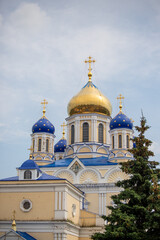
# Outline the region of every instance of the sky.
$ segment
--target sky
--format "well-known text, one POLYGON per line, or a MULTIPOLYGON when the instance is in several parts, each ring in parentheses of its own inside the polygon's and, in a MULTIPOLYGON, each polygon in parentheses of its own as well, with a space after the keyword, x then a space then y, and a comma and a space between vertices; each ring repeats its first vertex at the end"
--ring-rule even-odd
POLYGON ((93 67, 93 82, 110 101, 112 105, 112 118, 119 112, 117 97, 120 93, 125 97, 123 104, 123 112, 130 118, 134 119, 134 125, 139 125, 142 110, 150 127, 146 135, 153 143, 151 148, 155 154, 154 160, 160 161, 160 136, 159 131, 160 107, 160 0, 136 0, 132 1, 124 0, 58 0, 0 0, 0 100, 1 104, 0 125, 0 149, 1 157, 0 178, 16 175, 16 168, 29 158, 29 150, 31 143, 31 130, 34 123, 42 117, 42 108, 41 101, 45 98, 48 102, 46 113, 47 118, 55 125, 55 144, 62 136, 61 125, 67 116, 67 104, 74 95, 78 93, 88 80, 88 66, 84 62, 90 55, 96 60, 93 67))

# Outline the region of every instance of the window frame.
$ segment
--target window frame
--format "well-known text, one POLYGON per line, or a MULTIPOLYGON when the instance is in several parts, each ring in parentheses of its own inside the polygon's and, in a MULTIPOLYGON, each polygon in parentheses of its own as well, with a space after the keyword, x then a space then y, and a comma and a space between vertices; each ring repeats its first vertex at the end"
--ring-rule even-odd
POLYGON ((75 142, 75 127, 73 123, 71 126, 71 144, 74 144, 75 142))
POLYGON ((100 143, 104 143, 104 127, 102 123, 99 123, 98 128, 98 142, 100 143), (101 127, 103 128, 100 128, 101 127))
POLYGON ((32 171, 28 169, 24 171, 24 178, 25 180, 29 180, 32 179, 32 171))
POLYGON ((118 134, 118 148, 121 149, 122 149, 122 134, 118 134))
POLYGON ((89 142, 89 123, 88 122, 84 122, 82 126, 82 141, 85 142, 89 142))

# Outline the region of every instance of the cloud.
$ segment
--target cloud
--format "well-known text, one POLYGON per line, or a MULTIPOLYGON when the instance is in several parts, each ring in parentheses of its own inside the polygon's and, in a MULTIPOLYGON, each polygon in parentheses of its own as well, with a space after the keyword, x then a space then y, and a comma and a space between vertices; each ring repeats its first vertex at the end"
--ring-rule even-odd
MULTIPOLYGON (((148 36, 143 35, 139 32, 119 29, 115 26, 111 26, 98 23, 94 24, 79 25, 73 29, 75 25, 73 20, 76 19, 77 9, 71 8, 61 10, 55 10, 53 16, 50 15, 45 11, 36 3, 28 3, 24 2, 18 6, 16 10, 12 12, 3 24, 3 29, 1 39, 1 43, 3 43, 4 49, 1 55, 1 71, 5 77, 13 76, 11 77, 26 82, 31 77, 36 84, 45 81, 53 85, 53 78, 60 80, 54 82, 54 87, 59 88, 62 83, 66 84, 64 77, 65 72, 71 75, 80 64, 80 60, 83 61, 85 57, 89 56, 90 54, 96 58, 96 68, 99 72, 103 72, 103 76, 109 79, 106 81, 112 81, 111 76, 117 75, 129 71, 131 75, 147 76, 157 68, 158 70, 158 65, 155 61, 156 53, 160 47, 159 38, 159 34, 155 35, 151 34, 148 36), (72 22, 68 25, 66 20, 70 21, 69 14, 70 12, 72 17, 72 22), (140 53, 137 58, 137 52, 140 53), (145 60, 145 66, 142 65, 145 60)), ((125 81, 125 80, 117 78, 117 81, 125 81)), ((73 80, 68 77, 68 82, 73 80)), ((129 77, 127 81, 133 81, 129 77)))
POLYGON ((160 143, 158 142, 154 142, 154 140, 150 148, 151 150, 152 151, 153 151, 155 155, 160 154, 160 143))

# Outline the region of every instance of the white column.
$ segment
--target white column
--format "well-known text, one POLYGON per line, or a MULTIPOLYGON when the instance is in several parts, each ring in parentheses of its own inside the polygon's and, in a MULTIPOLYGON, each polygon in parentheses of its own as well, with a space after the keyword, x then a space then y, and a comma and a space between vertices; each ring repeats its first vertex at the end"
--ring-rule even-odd
POLYGON ((58 240, 61 240, 61 233, 58 233, 58 240))
POLYGON ((94 139, 94 119, 91 119, 91 140, 93 143, 94 139))
POLYGON ((55 210, 57 210, 57 207, 58 203, 57 205, 58 197, 58 192, 55 192, 55 210))
POLYGON ((77 142, 80 142, 80 120, 77 120, 77 142))
POLYGON ((59 210, 61 210, 61 192, 59 192, 59 210))
MULTIPOLYGON (((131 140, 129 140, 129 148, 133 148, 133 141, 131 140)), ((129 139, 133 139, 133 133, 130 133, 129 135, 129 139)))
POLYGON ((97 119, 94 119, 94 126, 93 124, 94 130, 94 139, 92 139, 96 142, 98 142, 97 135, 97 119))
POLYGON ((126 131, 124 130, 122 134, 122 148, 125 148, 126 150, 126 131))
POLYGON ((62 235, 62 240, 66 240, 67 239, 67 235, 68 234, 64 233, 62 235))
POLYGON ((103 214, 104 211, 103 206, 104 206, 103 201, 103 193, 101 193, 101 207, 102 205, 101 212, 103 216, 104 212, 103 214))
POLYGON ((45 150, 46 146, 46 135, 44 136, 42 136, 42 141, 41 152, 45 152, 46 148, 45 150))
POLYGON ((77 143, 78 135, 77 121, 77 119, 75 119, 75 125, 74 123, 75 129, 75 143, 77 143))
POLYGON ((52 143, 53 139, 50 135, 49 140, 49 153, 53 153, 52 150, 52 143))
POLYGON ((69 128, 70 130, 70 127, 68 123, 67 124, 67 145, 71 144, 70 143, 70 138, 69 140, 70 133, 69 128))
POLYGON ((38 136, 35 136, 35 152, 38 152, 38 136))
POLYGON ((101 209, 101 193, 99 193, 99 215, 101 215, 102 214, 101 209))
POLYGON ((106 143, 108 146, 111 142, 109 130, 109 123, 107 121, 105 125, 106 127, 106 134, 105 132, 106 136, 106 143))
POLYGON ((113 145, 115 145, 115 149, 119 148, 118 147, 118 133, 114 133, 114 140, 115 144, 113 145))
POLYGON ((107 198, 106 193, 104 193, 104 215, 107 215, 107 211, 106 202, 106 196, 107 198))

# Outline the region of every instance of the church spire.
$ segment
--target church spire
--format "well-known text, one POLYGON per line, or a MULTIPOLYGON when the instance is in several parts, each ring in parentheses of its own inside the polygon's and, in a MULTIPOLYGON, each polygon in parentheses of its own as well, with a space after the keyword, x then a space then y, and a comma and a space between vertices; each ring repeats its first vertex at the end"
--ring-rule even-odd
POLYGON ((44 99, 41 103, 43 106, 43 117, 45 117, 46 108, 46 104, 48 104, 48 102, 44 99))
POLYGON ((87 70, 89 70, 88 74, 89 80, 90 83, 91 81, 92 73, 91 72, 92 68, 91 67, 91 63, 94 63, 95 62, 94 58, 93 61, 91 56, 89 56, 89 60, 85 60, 85 63, 89 63, 89 69, 87 70))
POLYGON ((118 95, 117 100, 119 100, 119 107, 121 114, 122 112, 122 99, 124 99, 124 95, 123 97, 120 93, 119 96, 118 95))

